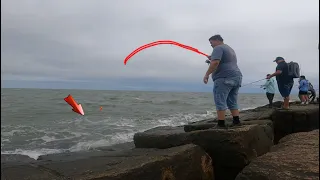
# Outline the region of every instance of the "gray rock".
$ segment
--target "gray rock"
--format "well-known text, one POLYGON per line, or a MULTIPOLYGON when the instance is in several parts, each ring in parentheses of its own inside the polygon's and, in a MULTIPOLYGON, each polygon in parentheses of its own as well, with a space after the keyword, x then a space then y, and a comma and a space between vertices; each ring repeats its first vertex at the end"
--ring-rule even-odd
POLYGON ((274 112, 272 116, 272 120, 274 124, 275 138, 275 143, 276 143, 283 137, 289 134, 299 132, 303 132, 310 131, 315 129, 319 129, 319 105, 311 104, 310 104, 306 106, 304 105, 294 105, 290 107, 290 110, 278 110, 274 112))
POLYGON ((210 157, 203 149, 198 146, 189 144, 182 146, 166 149, 134 149, 122 151, 99 151, 100 155, 90 152, 81 152, 82 158, 66 158, 71 157, 80 156, 70 152, 68 157, 65 152, 63 155, 57 155, 45 156, 42 159, 32 163, 26 161, 24 164, 12 164, 1 167, 1 175, 2 179, 13 180, 35 180, 54 179, 58 180, 67 179, 97 180, 97 179, 116 180, 139 180, 160 179, 206 180, 213 180, 213 172, 212 161, 210 157))
POLYGON ((302 132, 289 135, 280 140, 278 145, 274 146, 270 152, 252 161, 249 165, 245 167, 242 171, 236 178, 236 180, 274 180, 315 179, 319 179, 319 130, 315 130, 310 132, 302 132))
POLYGON ((213 165, 215 169, 215 179, 234 179, 239 171, 253 159, 269 151, 273 143, 272 128, 268 125, 262 124, 264 125, 247 125, 226 129, 210 129, 194 131, 186 133, 180 127, 176 129, 173 128, 163 127, 152 129, 134 136, 134 140, 135 144, 142 148, 162 148, 176 146, 184 144, 192 143, 200 146, 210 155, 213 160, 213 165))
POLYGON ((160 148, 160 149, 173 147, 181 145, 188 144, 190 141, 187 140, 186 135, 187 135, 184 131, 184 127, 177 127, 161 126, 145 131, 146 132, 136 133, 134 136, 134 143, 137 148, 160 148))

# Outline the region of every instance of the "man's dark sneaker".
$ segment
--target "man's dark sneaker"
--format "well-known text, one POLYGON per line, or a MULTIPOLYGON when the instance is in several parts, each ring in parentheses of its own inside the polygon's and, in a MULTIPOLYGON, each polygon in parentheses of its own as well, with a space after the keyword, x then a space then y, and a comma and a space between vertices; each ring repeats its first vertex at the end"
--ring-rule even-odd
POLYGON ((232 125, 231 123, 229 127, 241 126, 242 125, 241 122, 233 122, 232 125))
POLYGON ((221 125, 217 124, 212 128, 216 128, 214 129, 219 128, 223 128, 223 129, 227 128, 225 124, 219 124, 221 125))
POLYGON ((235 126, 241 126, 242 125, 241 122, 235 123, 233 121, 232 125, 235 126))

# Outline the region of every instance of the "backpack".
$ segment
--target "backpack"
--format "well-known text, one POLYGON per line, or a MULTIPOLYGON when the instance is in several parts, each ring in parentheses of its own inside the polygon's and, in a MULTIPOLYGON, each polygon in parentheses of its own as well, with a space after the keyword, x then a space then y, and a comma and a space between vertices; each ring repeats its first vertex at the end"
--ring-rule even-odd
POLYGON ((288 75, 293 78, 299 78, 300 76, 300 71, 299 64, 295 62, 292 62, 292 61, 286 64, 288 64, 288 75))

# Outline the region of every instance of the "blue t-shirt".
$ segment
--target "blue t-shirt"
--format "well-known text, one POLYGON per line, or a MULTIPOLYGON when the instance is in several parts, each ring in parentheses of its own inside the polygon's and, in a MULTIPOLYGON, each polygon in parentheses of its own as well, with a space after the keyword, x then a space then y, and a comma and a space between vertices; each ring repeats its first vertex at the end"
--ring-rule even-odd
POLYGON ((225 44, 221 44, 223 45, 219 45, 213 48, 213 51, 210 58, 212 62, 213 61, 217 60, 220 61, 220 62, 215 72, 213 74, 212 72, 212 77, 213 81, 214 81, 219 78, 224 78, 233 77, 242 76, 242 74, 237 64, 237 59, 235 51, 229 46, 225 44))
POLYGON ((305 92, 307 92, 309 89, 309 82, 307 80, 303 79, 299 81, 299 90, 305 92))

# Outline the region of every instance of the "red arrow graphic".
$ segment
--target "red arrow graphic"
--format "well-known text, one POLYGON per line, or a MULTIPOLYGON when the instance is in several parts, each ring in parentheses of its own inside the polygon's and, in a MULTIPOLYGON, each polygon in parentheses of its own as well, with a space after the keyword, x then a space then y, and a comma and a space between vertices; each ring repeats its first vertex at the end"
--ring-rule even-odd
POLYGON ((161 41, 157 41, 147 44, 146 44, 138 48, 131 53, 125 58, 124 63, 126 65, 128 60, 137 53, 138 53, 138 52, 150 47, 162 44, 170 44, 178 46, 197 53, 205 56, 208 57, 208 55, 202 52, 201 52, 197 49, 190 46, 185 45, 174 41, 168 40, 159 40, 161 41))
POLYGON ((77 104, 77 103, 70 94, 65 98, 63 99, 73 108, 72 110, 77 113, 81 115, 84 115, 84 112, 82 107, 81 104, 77 104))

